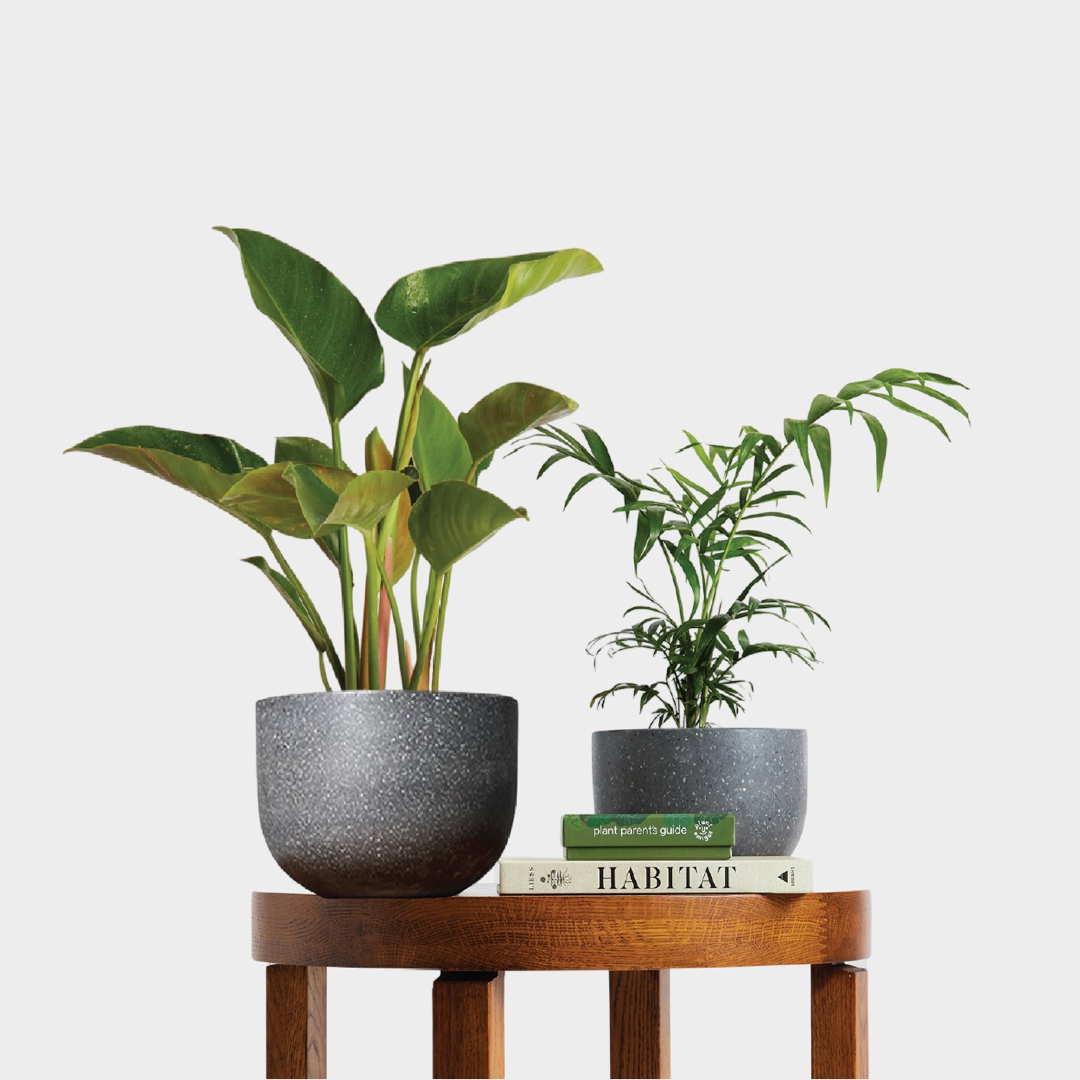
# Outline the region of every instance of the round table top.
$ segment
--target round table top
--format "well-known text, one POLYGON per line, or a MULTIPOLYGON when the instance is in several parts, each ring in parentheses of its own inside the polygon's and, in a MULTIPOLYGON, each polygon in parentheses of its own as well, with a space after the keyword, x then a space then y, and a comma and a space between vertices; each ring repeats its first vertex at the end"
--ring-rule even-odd
POLYGON ((569 895, 521 896, 475 890, 454 897, 326 899, 310 894, 252 893, 252 956, 257 961, 300 966, 407 968, 459 971, 555 970, 634 970, 834 963, 866 958, 870 953, 870 893, 863 891, 773 895, 769 894, 614 896, 569 895))

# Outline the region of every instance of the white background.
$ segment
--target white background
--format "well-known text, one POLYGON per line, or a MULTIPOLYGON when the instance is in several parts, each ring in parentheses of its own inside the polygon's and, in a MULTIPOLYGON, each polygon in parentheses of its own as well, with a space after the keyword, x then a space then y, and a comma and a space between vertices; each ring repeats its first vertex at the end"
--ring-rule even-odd
MULTIPOLYGON (((495 318, 436 354, 430 384, 457 412, 505 380, 534 380, 572 395, 628 473, 674 457, 684 428, 723 442, 745 422, 774 431, 818 394, 895 364, 950 373, 969 384, 973 426, 949 420, 952 445, 914 418, 883 412, 892 440, 883 489, 875 496, 868 432, 836 428, 833 503, 807 500, 814 532, 775 576, 775 591, 815 602, 832 620, 815 673, 761 660, 749 723, 810 729, 812 801, 800 853, 815 859, 818 887, 873 889, 872 1056, 876 1077, 1034 1075, 1067 1069, 1065 1044, 1076 893, 1073 503, 1078 287, 1077 18, 1074 4, 936 2, 895 4, 332 4, 39 5, 9 21, 4 36, 6 429, 4 822, 6 1065, 14 1075, 262 1076, 262 968, 247 957, 249 891, 291 889, 260 839, 254 789, 253 700, 319 685, 307 641, 263 580, 237 560, 259 552, 258 538, 225 515, 137 472, 60 450, 101 429, 141 422, 226 434, 268 455, 275 434, 325 435, 320 403, 301 362, 249 301, 234 248, 211 225, 247 226, 275 234, 327 263, 371 310, 399 274, 454 259, 583 245, 605 262, 605 274, 566 284, 495 318)), ((539 458, 521 454, 491 471, 493 488, 531 511, 456 573, 443 687, 513 693, 521 704, 520 801, 508 854, 556 853, 558 815, 590 806, 589 732, 637 723, 630 701, 594 715, 586 702, 617 670, 594 671, 582 648, 626 607, 629 537, 598 487, 561 514, 569 472, 532 482, 539 458)), ((675 973, 673 1072, 795 1078, 808 1072, 807 974, 798 968, 675 973)), ((330 976, 330 1075, 428 1076, 431 973, 335 971, 330 976)), ((509 975, 506 1060, 512 1077, 606 1076, 606 981, 603 974, 509 975)), ((345 423, 354 460, 371 425, 392 428, 401 347, 388 341, 388 383, 345 423)), ((336 595, 324 561, 293 544, 327 610, 336 595)))

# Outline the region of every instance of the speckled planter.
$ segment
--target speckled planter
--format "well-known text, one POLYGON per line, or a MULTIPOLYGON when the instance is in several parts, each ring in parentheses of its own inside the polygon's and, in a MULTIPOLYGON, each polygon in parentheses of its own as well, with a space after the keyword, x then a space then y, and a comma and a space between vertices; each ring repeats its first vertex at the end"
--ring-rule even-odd
POLYGON ((259 816, 268 847, 281 868, 301 885, 324 897, 453 895, 474 883, 495 864, 507 842, 515 813, 517 778, 517 701, 500 695, 435 692, 354 691, 304 694, 265 699, 256 703, 259 816))
POLYGON ((592 746, 595 813, 730 812, 735 814, 735 855, 792 855, 803 830, 807 797, 807 749, 805 729, 719 728, 697 729, 633 729, 594 732, 592 746))

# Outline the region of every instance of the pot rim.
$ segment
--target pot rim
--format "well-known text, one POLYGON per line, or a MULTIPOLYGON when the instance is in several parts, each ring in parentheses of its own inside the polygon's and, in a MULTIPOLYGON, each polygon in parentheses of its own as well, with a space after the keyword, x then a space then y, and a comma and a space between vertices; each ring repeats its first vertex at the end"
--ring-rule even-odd
POLYGON ((361 690, 313 691, 271 696, 256 700, 256 706, 305 700, 324 700, 334 698, 354 699, 358 696, 368 697, 377 696, 399 697, 406 696, 420 696, 428 700, 449 699, 462 699, 512 702, 516 705, 518 700, 508 695, 483 692, 386 689, 382 690, 361 690))
POLYGON ((788 728, 767 726, 751 727, 709 726, 704 728, 664 727, 601 729, 593 732, 594 737, 606 735, 624 735, 631 734, 647 736, 658 736, 687 735, 691 733, 709 734, 756 732, 779 732, 797 734, 806 734, 807 728, 788 728))

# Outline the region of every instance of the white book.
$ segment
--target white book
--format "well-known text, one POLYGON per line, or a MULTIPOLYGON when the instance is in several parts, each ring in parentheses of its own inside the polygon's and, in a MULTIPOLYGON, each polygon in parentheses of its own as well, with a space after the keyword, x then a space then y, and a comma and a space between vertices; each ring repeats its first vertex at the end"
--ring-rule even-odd
POLYGON ((574 861, 550 859, 504 858, 499 861, 499 892, 503 894, 593 894, 597 895, 755 893, 805 893, 812 890, 812 863, 807 859, 777 856, 744 856, 721 860, 696 859, 692 854, 683 860, 631 861, 574 861))

